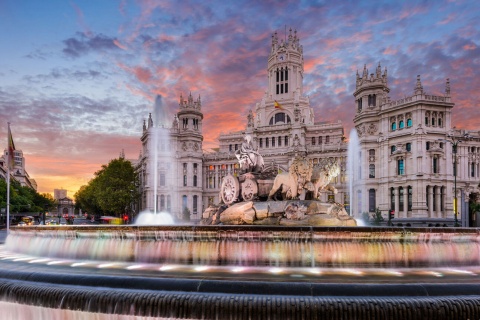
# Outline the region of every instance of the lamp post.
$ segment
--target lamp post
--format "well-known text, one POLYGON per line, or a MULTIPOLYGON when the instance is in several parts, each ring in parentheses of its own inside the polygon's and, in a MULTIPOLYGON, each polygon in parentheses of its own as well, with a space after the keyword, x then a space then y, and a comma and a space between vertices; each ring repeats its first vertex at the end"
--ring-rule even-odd
POLYGON ((459 226, 458 221, 457 198, 457 152, 458 144, 462 142, 471 138, 471 137, 468 133, 464 133, 462 137, 459 138, 454 136, 453 134, 447 134, 447 139, 438 139, 438 141, 443 141, 452 144, 452 148, 454 159, 453 165, 454 181, 454 226, 457 227, 459 226))

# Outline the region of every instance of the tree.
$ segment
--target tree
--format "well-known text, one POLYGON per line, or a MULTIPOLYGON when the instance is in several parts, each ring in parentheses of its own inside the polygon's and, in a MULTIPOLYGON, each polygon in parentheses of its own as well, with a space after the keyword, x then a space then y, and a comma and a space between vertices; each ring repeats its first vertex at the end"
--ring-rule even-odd
POLYGON ((108 165, 102 165, 101 169, 95 173, 95 177, 85 186, 81 187, 74 197, 79 208, 92 214, 112 215, 120 217, 125 212, 125 208, 129 208, 133 200, 138 198, 138 193, 136 185, 137 179, 137 175, 131 162, 122 158, 111 160, 108 165))
MULTIPOLYGON (((22 185, 17 181, 12 179, 10 182, 10 212, 24 212, 26 211, 34 213, 41 213, 48 209, 55 207, 55 201, 51 195, 46 193, 40 194, 34 189, 22 185)), ((7 201, 6 197, 7 183, 5 180, 0 180, 0 208, 6 208, 7 201)))
POLYGON ((381 213, 380 209, 377 207, 374 213, 371 215, 367 212, 363 212, 362 215, 362 219, 364 220, 366 224, 370 225, 374 225, 378 226, 379 225, 385 220, 381 213))

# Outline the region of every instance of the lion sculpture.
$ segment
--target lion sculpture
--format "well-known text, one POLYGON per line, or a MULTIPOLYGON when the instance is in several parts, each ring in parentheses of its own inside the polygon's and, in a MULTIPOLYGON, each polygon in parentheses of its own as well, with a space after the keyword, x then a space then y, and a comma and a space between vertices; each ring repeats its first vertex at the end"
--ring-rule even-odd
POLYGON ((283 199, 295 199, 299 196, 301 189, 303 189, 305 184, 310 181, 312 175, 313 169, 313 165, 309 160, 305 158, 301 158, 297 157, 293 161, 289 168, 288 172, 281 173, 276 176, 274 180, 273 186, 270 192, 269 191, 268 199, 271 200, 273 195, 279 190, 281 189, 283 199))
POLYGON ((330 158, 326 159, 321 159, 320 162, 314 165, 311 178, 311 181, 314 185, 313 195, 313 199, 318 199, 319 191, 324 190, 329 190, 335 192, 333 193, 337 195, 338 191, 334 186, 329 185, 332 180, 340 174, 340 167, 337 160, 330 158))

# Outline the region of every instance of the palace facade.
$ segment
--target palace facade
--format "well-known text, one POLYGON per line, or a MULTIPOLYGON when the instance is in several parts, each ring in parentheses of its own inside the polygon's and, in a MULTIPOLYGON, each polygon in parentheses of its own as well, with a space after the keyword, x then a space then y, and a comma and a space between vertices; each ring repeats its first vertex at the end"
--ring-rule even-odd
POLYGON ((378 207, 386 219, 390 210, 394 210, 395 216, 394 222, 399 225, 451 225, 454 218, 454 192, 457 192, 458 203, 457 218, 466 226, 476 225, 475 215, 469 212, 469 202, 476 202, 479 191, 480 171, 480 137, 478 132, 473 133, 454 127, 451 120, 454 104, 451 100, 450 84, 447 78, 443 96, 428 95, 424 90, 419 75, 412 85, 412 95, 393 102, 389 96, 387 69, 382 70, 380 64, 372 74, 364 67, 362 75, 356 74, 356 89, 353 94, 352 105, 357 111, 353 120, 358 136, 354 165, 356 170, 347 170, 347 156, 348 144, 342 123, 318 121, 303 88, 304 68, 303 48, 295 31, 290 30, 287 41, 279 40, 276 32, 272 37, 268 58, 266 91, 246 117, 245 130, 220 135, 218 149, 208 152, 202 150, 202 125, 203 115, 200 97, 194 99, 191 94, 185 99, 180 95, 179 108, 170 126, 155 125, 151 114, 143 126, 142 144, 143 148, 138 163, 141 195, 140 210, 166 210, 180 217, 187 215, 193 220, 201 219, 202 212, 211 204, 218 204, 221 181, 226 175, 239 173, 238 163, 234 153, 241 146, 245 133, 252 136, 254 145, 262 155, 267 169, 286 171, 294 156, 305 156, 314 163, 324 158, 335 158, 341 166, 340 175, 332 182, 339 194, 321 193, 321 201, 333 201, 345 204, 354 217, 359 218, 363 212, 374 212, 378 207), (152 162, 155 152, 158 162, 152 162))

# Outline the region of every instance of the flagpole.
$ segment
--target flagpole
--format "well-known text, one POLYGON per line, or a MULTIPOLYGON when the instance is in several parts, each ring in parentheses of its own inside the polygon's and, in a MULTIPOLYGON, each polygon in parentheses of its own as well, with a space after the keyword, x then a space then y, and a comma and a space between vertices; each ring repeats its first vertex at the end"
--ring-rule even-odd
MULTIPOLYGON (((7 222, 6 220, 7 235, 9 234, 10 224, 10 163, 11 157, 10 152, 11 152, 10 148, 8 148, 7 165, 7 214, 7 222)), ((11 133, 10 128, 10 124, 8 121, 8 134, 9 144, 10 142, 11 133)))

